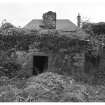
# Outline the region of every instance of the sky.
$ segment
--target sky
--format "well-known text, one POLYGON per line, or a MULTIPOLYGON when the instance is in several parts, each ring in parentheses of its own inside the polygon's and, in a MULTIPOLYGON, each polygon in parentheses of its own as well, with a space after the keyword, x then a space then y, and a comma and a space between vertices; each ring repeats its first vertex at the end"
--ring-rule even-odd
POLYGON ((33 19, 42 19, 43 12, 44 13, 49 11, 53 11, 57 13, 57 19, 68 19, 72 21, 73 23, 77 24, 77 20, 76 18, 78 14, 78 12, 80 13, 82 21, 89 20, 91 22, 105 22, 105 11, 104 13, 105 7, 105 0, 0 0, 0 25, 5 18, 7 22, 9 22, 18 27, 19 26, 23 27, 24 26, 30 21, 33 19))

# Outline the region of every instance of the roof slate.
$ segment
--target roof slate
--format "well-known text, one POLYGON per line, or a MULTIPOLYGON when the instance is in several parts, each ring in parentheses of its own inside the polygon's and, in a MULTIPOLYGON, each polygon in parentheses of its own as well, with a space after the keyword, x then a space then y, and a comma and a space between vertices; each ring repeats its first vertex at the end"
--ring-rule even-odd
MULTIPOLYGON (((69 31, 75 31, 77 28, 77 26, 69 20, 67 19, 57 19, 56 22, 56 30, 69 31)), ((33 19, 33 20, 28 23, 28 24, 23 27, 27 29, 33 29, 39 30, 43 29, 39 26, 42 25, 43 25, 43 21, 40 19, 33 19)))

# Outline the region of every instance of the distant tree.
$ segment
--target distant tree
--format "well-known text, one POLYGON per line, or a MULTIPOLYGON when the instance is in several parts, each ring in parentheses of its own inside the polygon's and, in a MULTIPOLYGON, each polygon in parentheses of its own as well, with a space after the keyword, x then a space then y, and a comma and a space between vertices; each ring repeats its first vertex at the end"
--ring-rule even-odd
POLYGON ((94 23, 84 22, 83 21, 82 28, 83 30, 88 33, 92 35, 92 34, 97 35, 105 34, 105 22, 94 23))
POLYGON ((3 24, 2 25, 0 28, 3 29, 14 28, 15 26, 8 22, 7 22, 3 24))
POLYGON ((82 29, 87 33, 91 35, 93 34, 92 25, 92 23, 84 22, 82 24, 82 29))

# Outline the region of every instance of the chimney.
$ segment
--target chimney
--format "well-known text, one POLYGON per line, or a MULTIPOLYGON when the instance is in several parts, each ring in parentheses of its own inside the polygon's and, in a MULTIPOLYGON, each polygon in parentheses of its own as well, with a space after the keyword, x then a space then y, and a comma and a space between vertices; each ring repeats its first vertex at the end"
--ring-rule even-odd
POLYGON ((56 29, 56 13, 51 11, 44 13, 43 16, 43 22, 46 28, 51 29, 56 29))
POLYGON ((79 13, 78 12, 77 21, 77 26, 80 27, 81 25, 81 17, 79 13))

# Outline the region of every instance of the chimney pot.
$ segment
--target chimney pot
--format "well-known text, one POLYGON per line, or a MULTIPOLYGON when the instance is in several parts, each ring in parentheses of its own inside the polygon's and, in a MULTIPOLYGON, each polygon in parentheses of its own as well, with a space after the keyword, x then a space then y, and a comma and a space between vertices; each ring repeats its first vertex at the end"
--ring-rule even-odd
POLYGON ((81 17, 79 13, 78 12, 77 21, 77 26, 80 27, 81 23, 81 17))

